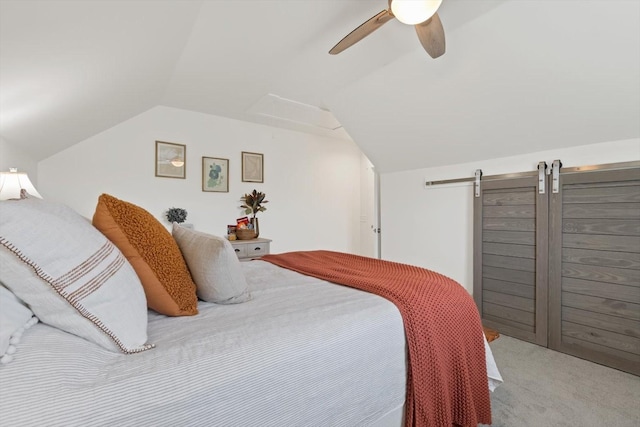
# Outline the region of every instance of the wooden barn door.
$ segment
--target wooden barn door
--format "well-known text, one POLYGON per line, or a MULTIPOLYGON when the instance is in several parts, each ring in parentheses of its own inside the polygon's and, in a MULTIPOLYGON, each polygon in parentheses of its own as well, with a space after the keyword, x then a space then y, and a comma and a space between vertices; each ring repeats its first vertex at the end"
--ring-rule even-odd
POLYGON ((484 325, 507 335, 545 346, 547 345, 547 295, 548 257, 547 231, 548 227, 548 199, 544 184, 540 193, 538 174, 530 177, 483 181, 474 203, 474 297, 484 325))
POLYGON ((640 375, 640 168, 621 170, 559 174, 558 192, 550 193, 550 289, 549 308, 550 348, 640 375))

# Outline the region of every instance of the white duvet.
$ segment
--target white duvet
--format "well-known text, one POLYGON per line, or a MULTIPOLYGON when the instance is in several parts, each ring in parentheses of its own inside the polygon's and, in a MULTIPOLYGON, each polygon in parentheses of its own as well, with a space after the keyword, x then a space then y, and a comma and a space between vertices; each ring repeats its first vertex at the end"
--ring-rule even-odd
MULTIPOLYGON (((304 276, 261 261, 242 263, 252 295, 251 301, 236 305, 219 305, 200 302, 198 316, 172 318, 149 312, 149 341, 156 344, 156 349, 133 355, 113 353, 84 340, 39 323, 24 334, 13 362, 0 368, 0 424, 16 426, 279 426, 367 426, 403 404, 405 392, 405 342, 401 316, 393 304, 378 296, 304 276)), ((501 382, 490 349, 486 356, 491 378, 501 382)))

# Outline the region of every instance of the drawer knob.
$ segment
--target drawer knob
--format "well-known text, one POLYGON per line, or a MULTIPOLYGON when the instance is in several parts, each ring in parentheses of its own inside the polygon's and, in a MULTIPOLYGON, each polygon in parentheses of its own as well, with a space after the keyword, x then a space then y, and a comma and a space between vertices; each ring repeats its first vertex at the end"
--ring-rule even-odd
POLYGON ((235 252, 240 252, 240 250, 239 249, 235 249, 235 252))
POLYGON ((258 251, 262 249, 259 247, 254 248, 255 251, 258 251))

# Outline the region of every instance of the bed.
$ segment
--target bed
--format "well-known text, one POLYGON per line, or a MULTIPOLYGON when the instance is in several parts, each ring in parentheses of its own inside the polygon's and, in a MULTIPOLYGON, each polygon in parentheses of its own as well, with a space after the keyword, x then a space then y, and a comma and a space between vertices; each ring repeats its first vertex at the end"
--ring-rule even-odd
MULTIPOLYGON (((407 382, 407 345, 402 317, 395 304, 379 296, 298 273, 264 261, 237 263, 247 283, 250 297, 238 305, 197 301, 197 316, 167 316, 148 309, 146 327, 147 341, 156 346, 131 354, 114 351, 42 322, 23 331, 11 362, 0 366, 0 422, 4 425, 29 426, 316 426, 402 426, 407 382)), ((485 339, 487 376, 486 387, 493 390, 502 380, 485 339)))

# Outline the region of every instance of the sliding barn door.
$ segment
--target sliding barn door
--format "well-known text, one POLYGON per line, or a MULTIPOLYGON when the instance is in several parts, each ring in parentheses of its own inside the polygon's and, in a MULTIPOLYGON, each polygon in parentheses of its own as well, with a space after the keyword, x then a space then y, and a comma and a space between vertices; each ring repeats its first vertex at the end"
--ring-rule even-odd
POLYGON ((547 346, 547 302, 548 248, 547 241, 548 213, 548 199, 546 193, 539 193, 537 176, 522 178, 498 180, 482 182, 479 197, 475 197, 474 210, 474 297, 484 325, 505 334, 541 345, 547 346))
POLYGON ((625 170, 560 174, 559 192, 551 194, 550 211, 550 291, 549 308, 550 348, 640 375, 640 168, 625 170))

